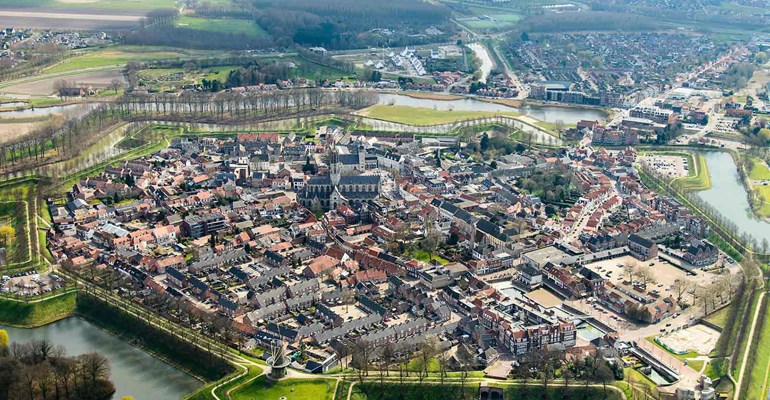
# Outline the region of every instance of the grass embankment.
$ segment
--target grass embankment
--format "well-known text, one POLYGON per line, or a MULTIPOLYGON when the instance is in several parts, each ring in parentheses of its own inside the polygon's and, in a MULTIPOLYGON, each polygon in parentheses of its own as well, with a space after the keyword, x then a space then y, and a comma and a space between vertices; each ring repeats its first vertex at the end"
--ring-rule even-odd
POLYGON ((667 155, 680 155, 687 158, 689 168, 687 177, 678 178, 674 180, 677 184, 681 185, 684 190, 689 191, 701 191, 711 189, 711 179, 707 164, 704 157, 700 154, 686 153, 663 153, 667 155))
POLYGON ((453 95, 449 95, 441 93, 429 92, 415 92, 409 91, 407 92, 402 92, 405 96, 418 99, 426 99, 440 101, 446 101, 459 100, 464 98, 463 96, 453 95))
MULTIPOLYGON (((459 399, 464 400, 477 399, 479 395, 478 383, 469 383, 463 388, 457 384, 448 384, 440 385, 436 383, 426 383, 422 385, 411 383, 401 385, 396 383, 383 385, 368 382, 363 384, 355 384, 351 400, 434 400, 459 399)), ((504 390, 505 400, 529 400, 533 399, 554 400, 567 398, 572 399, 596 399, 619 400, 622 396, 616 391, 611 389, 609 384, 606 396, 602 388, 591 388, 573 387, 565 388, 558 383, 552 383, 545 394, 541 386, 534 386, 500 385, 504 390)))
POLYGON ((70 292, 65 294, 37 302, 29 303, 4 299, 0 299, 0 323, 17 327, 26 328, 30 328, 42 326, 71 316, 75 313, 76 307, 77 293, 70 292))
POLYGON ((749 357, 747 361, 748 363, 744 378, 746 381, 741 389, 744 398, 749 399, 768 399, 768 381, 770 378, 770 307, 768 307, 768 297, 766 294, 762 306, 759 311, 762 313, 754 337, 749 357))
POLYGON ((704 320, 717 326, 723 329, 725 329, 728 319, 730 311, 730 306, 721 309, 711 314, 704 318, 704 320))
POLYGON ((488 117, 500 116, 517 117, 522 114, 515 112, 490 112, 468 111, 449 111, 405 106, 375 105, 362 111, 361 114, 367 117, 404 124, 415 125, 434 125, 445 124, 488 117))
POLYGON ((264 376, 260 376, 249 383, 231 392, 230 397, 235 400, 270 399, 280 399, 284 398, 288 400, 298 399, 329 400, 333 399, 336 380, 332 379, 289 379, 278 381, 273 381, 268 379, 264 376))
POLYGON ((125 312, 121 309, 89 294, 81 293, 77 303, 77 313, 92 323, 120 337, 127 342, 138 345, 147 351, 158 357, 166 360, 193 375, 209 381, 215 381, 232 372, 233 368, 216 354, 204 351, 183 340, 153 326, 146 321, 125 312))

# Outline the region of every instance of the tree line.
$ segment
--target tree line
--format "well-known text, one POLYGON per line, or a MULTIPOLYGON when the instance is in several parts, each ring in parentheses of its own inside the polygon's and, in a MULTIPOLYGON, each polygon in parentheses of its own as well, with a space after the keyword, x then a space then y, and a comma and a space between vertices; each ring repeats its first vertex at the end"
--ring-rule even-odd
POLYGON ((373 0, 337 0, 333 1, 299 0, 280 1, 266 0, 240 1, 233 5, 214 5, 203 2, 196 5, 196 13, 204 17, 248 19, 262 27, 269 35, 250 35, 189 29, 175 24, 177 10, 163 9, 150 12, 142 22, 140 28, 126 35, 124 39, 127 44, 148 45, 165 45, 204 49, 264 49, 273 47, 290 48, 296 44, 304 46, 323 46, 330 49, 345 49, 387 45, 397 47, 427 43, 446 40, 454 29, 450 21, 450 10, 444 6, 431 3, 408 0, 396 0, 384 3, 373 0), (444 32, 436 36, 424 35, 423 31, 432 26, 438 27, 444 32), (372 31, 378 28, 385 28, 389 30, 385 35, 372 31))
POLYGON ((31 171, 38 167, 79 154, 121 122, 157 121, 202 122, 210 123, 271 120, 307 116, 327 112, 341 112, 346 110, 363 108, 376 103, 377 94, 362 90, 340 91, 330 91, 319 89, 295 89, 269 92, 232 93, 228 92, 214 93, 185 92, 181 95, 137 93, 127 94, 113 103, 102 104, 82 116, 68 120, 61 126, 47 125, 13 141, 0 145, 0 171, 7 174, 18 171, 31 171))
POLYGON ((46 340, 33 341, 23 344, 9 341, 6 331, 0 331, 0 400, 36 400, 40 399, 65 400, 109 400, 116 389, 110 379, 110 366, 108 361, 103 355, 93 352, 77 356, 67 356, 64 347, 56 346, 46 340))

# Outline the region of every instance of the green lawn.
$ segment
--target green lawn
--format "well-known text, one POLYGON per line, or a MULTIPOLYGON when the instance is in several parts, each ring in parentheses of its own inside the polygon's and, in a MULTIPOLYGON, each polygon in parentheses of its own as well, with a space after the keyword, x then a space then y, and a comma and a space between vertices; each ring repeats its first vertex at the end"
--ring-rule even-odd
POLYGON ((724 329, 730 312, 730 307, 724 307, 718 311, 711 314, 704 319, 709 322, 724 329))
POLYGON ((332 400, 336 381, 332 379, 288 379, 276 382, 269 380, 264 375, 247 384, 239 388, 231 393, 231 398, 235 400, 251 400, 255 399, 266 400, 279 400, 284 398, 287 400, 307 400, 311 399, 316 400, 332 400))
POLYGON ((267 34, 255 21, 243 19, 217 19, 194 17, 186 16, 182 16, 177 18, 176 26, 196 30, 221 33, 243 34, 249 36, 266 36, 267 34))
POLYGON ((764 161, 760 159, 754 157, 750 157, 751 163, 751 168, 749 172, 749 178, 752 180, 770 180, 770 169, 764 161))
POLYGON ((689 359, 688 364, 689 367, 697 372, 700 372, 703 367, 705 361, 701 360, 690 360, 689 359))
POLYGON ((33 327, 45 325, 53 322, 73 315, 75 309, 77 293, 71 292, 61 296, 35 303, 27 303, 8 300, 0 299, 0 323, 22 327, 33 327))
MULTIPOLYGON (((409 254, 414 258, 419 261, 428 262, 431 260, 431 255, 427 251, 419 249, 415 249, 417 250, 412 250, 409 254)), ((450 261, 434 253, 432 256, 432 259, 437 261, 443 265, 448 264, 450 261)))
POLYGON ((513 117, 520 116, 520 114, 515 112, 502 112, 498 113, 492 112, 466 111, 447 111, 405 106, 385 105, 374 105, 364 110, 362 114, 368 117, 389 121, 413 125, 431 125, 444 124, 473 119, 503 115, 513 117))
POLYGON ((752 185, 753 188, 758 198, 762 202, 760 206, 756 211, 760 217, 770 217, 770 186, 758 185, 752 185))

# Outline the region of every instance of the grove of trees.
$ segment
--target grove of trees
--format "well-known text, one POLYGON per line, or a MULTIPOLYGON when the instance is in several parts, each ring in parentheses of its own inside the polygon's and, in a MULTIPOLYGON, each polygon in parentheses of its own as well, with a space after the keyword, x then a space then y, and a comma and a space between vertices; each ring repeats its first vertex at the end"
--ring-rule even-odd
POLYGON ((64 348, 55 346, 46 340, 34 341, 23 344, 10 342, 5 331, 0 331, 0 400, 36 400, 41 399, 64 400, 72 399, 87 400, 109 400, 116 389, 110 380, 110 365, 105 357, 97 353, 88 353, 78 356, 67 356, 64 348))

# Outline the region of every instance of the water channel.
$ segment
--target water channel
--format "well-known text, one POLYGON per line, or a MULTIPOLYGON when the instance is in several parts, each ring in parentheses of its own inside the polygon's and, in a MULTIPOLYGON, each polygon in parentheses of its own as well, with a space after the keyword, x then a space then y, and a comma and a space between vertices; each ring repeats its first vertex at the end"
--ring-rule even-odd
POLYGON ((706 161, 711 178, 712 186, 709 190, 698 192, 699 196, 705 201, 721 212, 724 216, 734 223, 744 232, 755 237, 759 240, 766 239, 770 242, 770 223, 756 217, 751 210, 744 187, 740 181, 736 165, 731 155, 726 152, 706 152, 702 154, 706 161))
POLYGON ((7 330, 12 341, 23 343, 34 340, 46 339, 55 345, 62 345, 66 350, 68 355, 73 356, 91 352, 101 353, 109 360, 111 368, 111 378, 116 388, 113 399, 119 399, 124 396, 131 396, 138 400, 161 400, 178 399, 201 387, 203 383, 189 375, 100 329, 80 318, 73 317, 34 329, 20 329, 0 325, 0 329, 7 330))
POLYGON ((439 100, 415 98, 404 95, 389 93, 380 93, 379 98, 379 104, 416 107, 447 111, 468 111, 491 112, 519 112, 539 120, 549 122, 561 121, 566 124, 574 124, 582 120, 603 120, 607 118, 607 113, 601 110, 569 107, 547 106, 527 106, 519 108, 468 98, 453 100, 439 100))
POLYGON ((87 104, 71 104, 47 107, 27 108, 18 110, 0 111, 0 118, 11 118, 34 117, 38 117, 47 116, 53 114, 64 114, 69 117, 78 117, 97 107, 98 103, 89 103, 87 104))

